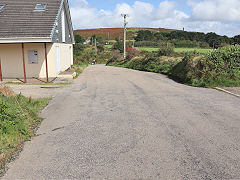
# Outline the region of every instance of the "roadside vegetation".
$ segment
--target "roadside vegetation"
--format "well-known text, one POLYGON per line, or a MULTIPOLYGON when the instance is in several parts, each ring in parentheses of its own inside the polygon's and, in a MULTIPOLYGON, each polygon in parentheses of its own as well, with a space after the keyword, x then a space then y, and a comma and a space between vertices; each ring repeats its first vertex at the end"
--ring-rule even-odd
POLYGON ((165 74, 177 81, 186 84, 193 86, 203 87, 226 86, 240 86, 240 46, 238 45, 233 46, 223 47, 211 52, 205 53, 200 53, 196 51, 189 52, 185 53, 178 53, 174 52, 173 48, 160 48, 157 52, 145 53, 140 52, 133 49, 128 49, 127 53, 129 53, 125 61, 121 58, 117 59, 117 55, 108 61, 107 65, 115 66, 133 69, 142 71, 146 71, 165 74))
POLYGON ((193 86, 205 87, 224 86, 240 86, 240 45, 240 36, 236 36, 232 38, 225 36, 221 36, 214 33, 207 33, 207 34, 195 32, 174 31, 164 32, 159 32, 147 30, 133 31, 135 32, 134 40, 127 41, 127 58, 123 60, 123 40, 117 38, 114 40, 105 40, 101 37, 94 35, 90 36, 88 45, 83 45, 83 41, 75 45, 74 52, 74 64, 76 65, 91 64, 92 60, 96 59, 98 63, 105 63, 108 65, 158 73, 163 73, 167 75, 171 78, 179 82, 193 86))
MULTIPOLYGON (((92 60, 96 60, 98 64, 104 64, 108 61, 107 60, 111 58, 112 54, 110 49, 105 47, 104 44, 105 46, 106 41, 103 41, 103 38, 100 36, 93 35, 88 39, 89 43, 85 44, 84 42, 88 40, 79 35, 75 35, 76 44, 74 46, 74 64, 73 68, 77 69, 80 68, 79 72, 81 71, 81 67, 83 68, 89 65, 94 61, 92 60)), ((115 41, 114 41, 111 43, 110 41, 109 46, 111 46, 113 45, 115 41)))
MULTIPOLYGON (((48 103, 49 99, 38 99, 34 100, 34 99, 25 97, 20 94, 16 95, 8 88, 6 86, 0 85, 0 169, 4 168, 4 165, 9 158, 13 155, 13 153, 20 149, 24 142, 30 140, 34 135, 35 130, 41 122, 42 119, 38 117, 39 111, 43 109, 48 103)), ((1 170, 0 171, 1 176, 1 170)))

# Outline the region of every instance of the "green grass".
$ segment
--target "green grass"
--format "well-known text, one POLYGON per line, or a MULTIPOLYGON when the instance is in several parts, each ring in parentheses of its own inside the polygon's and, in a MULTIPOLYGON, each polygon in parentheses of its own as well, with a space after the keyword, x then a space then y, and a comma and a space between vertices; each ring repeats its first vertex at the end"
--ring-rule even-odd
POLYGON ((141 51, 145 51, 150 52, 158 51, 159 48, 145 47, 139 47, 137 48, 141 51))
POLYGON ((206 54, 207 53, 213 51, 213 49, 208 49, 194 48, 174 48, 174 51, 177 52, 184 52, 197 51, 197 52, 206 54))
POLYGON ((138 32, 140 30, 126 30, 129 32, 138 32))
POLYGON ((110 49, 114 46, 110 44, 109 45, 105 45, 105 47, 110 49))
POLYGON ((117 41, 115 40, 108 40, 108 42, 115 43, 117 41))
POLYGON ((21 85, 25 83, 21 82, 6 82, 3 84, 13 85, 11 84, 16 85, 21 85))
MULTIPOLYGON (((209 49, 193 48, 174 48, 174 51, 179 53, 180 52, 184 52, 197 51, 197 52, 206 54, 207 53, 213 51, 213 49, 209 49)), ((137 48, 141 51, 145 51, 150 52, 158 51, 159 48, 147 47, 139 47, 137 48)))
POLYGON ((34 131, 37 126, 41 123, 42 119, 38 117, 39 111, 45 107, 48 103, 49 99, 37 99, 35 100, 31 98, 27 98, 21 95, 6 97, 0 94, 0 170, 5 165, 6 160, 10 158, 14 152, 20 148, 24 142, 30 140, 33 135, 34 137, 34 131))
POLYGON ((74 64, 71 69, 68 70, 71 72, 76 72, 76 77, 75 75, 74 79, 78 78, 79 75, 83 72, 85 68, 89 66, 89 64, 80 64, 82 65, 78 64, 74 64))

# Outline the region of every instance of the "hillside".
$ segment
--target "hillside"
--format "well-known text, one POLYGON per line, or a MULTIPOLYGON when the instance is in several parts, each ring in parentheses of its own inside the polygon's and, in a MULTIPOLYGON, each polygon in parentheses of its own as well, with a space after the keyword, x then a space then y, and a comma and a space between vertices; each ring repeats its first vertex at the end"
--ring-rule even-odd
MULTIPOLYGON (((100 28, 98 29, 83 29, 75 30, 74 33, 82 36, 86 38, 88 38, 95 34, 98 36, 102 36, 105 40, 114 40, 117 38, 123 38, 123 28, 100 28)), ((168 32, 175 31, 171 29, 159 28, 128 28, 127 38, 129 39, 133 39, 136 34, 137 31, 142 30, 148 30, 156 32, 168 32)))

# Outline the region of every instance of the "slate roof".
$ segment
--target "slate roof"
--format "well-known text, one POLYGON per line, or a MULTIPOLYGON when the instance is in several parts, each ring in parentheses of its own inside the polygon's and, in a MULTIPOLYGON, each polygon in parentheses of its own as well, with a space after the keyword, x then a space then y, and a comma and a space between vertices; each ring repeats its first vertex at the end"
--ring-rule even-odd
POLYGON ((40 38, 51 37, 52 30, 54 27, 55 23, 61 4, 61 0, 0 0, 0 5, 6 5, 0 13, 0 38, 23 38, 38 37, 40 38), (46 4, 46 11, 34 11, 36 4, 46 4))

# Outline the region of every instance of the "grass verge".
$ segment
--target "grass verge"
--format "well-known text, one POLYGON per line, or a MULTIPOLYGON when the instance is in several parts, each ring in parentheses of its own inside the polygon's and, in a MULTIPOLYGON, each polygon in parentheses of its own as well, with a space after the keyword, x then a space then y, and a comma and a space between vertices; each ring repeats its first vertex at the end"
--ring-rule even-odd
POLYGON ((42 119, 38 117, 39 112, 49 103, 49 99, 37 99, 35 100, 31 98, 27 98, 21 95, 13 96, 3 96, 0 91, 0 178, 3 173, 4 166, 7 161, 11 158, 14 153, 20 149, 25 141, 29 141, 35 134, 35 130, 39 125, 41 123, 42 119))
POLYGON ((88 67, 89 64, 74 64, 71 69, 67 70, 70 72, 76 72, 76 77, 75 75, 74 79, 78 78, 79 75, 83 72, 86 67, 88 67))

